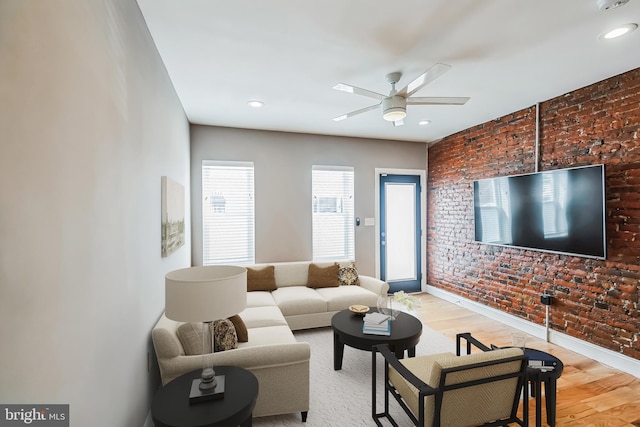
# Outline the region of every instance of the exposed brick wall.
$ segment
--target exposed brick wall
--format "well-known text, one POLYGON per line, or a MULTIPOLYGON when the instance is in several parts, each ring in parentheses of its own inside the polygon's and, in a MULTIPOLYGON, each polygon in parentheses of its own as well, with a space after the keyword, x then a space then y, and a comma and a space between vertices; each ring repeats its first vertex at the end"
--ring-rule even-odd
POLYGON ((640 139, 640 68, 541 103, 539 104, 539 171, 602 163, 606 165, 607 261, 480 244, 473 242, 473 180, 535 171, 535 106, 511 114, 452 135, 429 149, 428 206, 428 283, 432 285, 538 324, 544 325, 545 308, 538 299, 545 290, 553 291, 557 297, 550 310, 550 328, 640 360, 640 139))

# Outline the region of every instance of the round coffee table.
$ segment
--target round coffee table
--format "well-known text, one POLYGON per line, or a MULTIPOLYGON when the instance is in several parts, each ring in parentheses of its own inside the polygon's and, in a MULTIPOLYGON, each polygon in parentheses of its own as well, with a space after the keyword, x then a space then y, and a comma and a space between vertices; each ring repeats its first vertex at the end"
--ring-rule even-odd
MULTIPOLYGON (((391 322, 391 332, 389 336, 365 334, 362 332, 363 322, 363 316, 355 314, 348 310, 344 310, 333 315, 331 324, 334 336, 334 370, 340 370, 342 366, 343 354, 345 345, 362 350, 371 351, 373 346, 379 344, 388 344, 390 348, 398 358, 402 358, 406 349, 409 357, 415 357, 415 347, 419 341, 422 331, 422 323, 416 318, 401 311, 396 319, 391 322)), ((378 310, 370 309, 370 313, 378 310)))
POLYGON ((189 396, 192 380, 200 377, 202 370, 192 371, 173 380, 161 388, 154 397, 151 408, 152 419, 156 427, 174 427, 207 426, 212 427, 235 426, 250 427, 252 423, 252 412, 255 405, 258 393, 258 381, 252 373, 242 368, 230 366, 215 366, 215 375, 225 375, 225 393, 223 398, 190 404, 189 396))

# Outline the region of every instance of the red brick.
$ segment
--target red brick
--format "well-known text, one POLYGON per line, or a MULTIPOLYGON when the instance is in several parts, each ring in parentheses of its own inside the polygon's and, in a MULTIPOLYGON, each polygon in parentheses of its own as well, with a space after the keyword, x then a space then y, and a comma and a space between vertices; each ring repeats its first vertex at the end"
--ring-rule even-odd
POLYGON ((640 359, 639 318, 640 252, 640 89, 640 68, 540 103, 539 171, 603 163, 606 169, 607 197, 607 261, 485 245, 473 242, 472 180, 535 171, 535 106, 518 111, 447 137, 429 149, 427 219, 428 283, 538 324, 544 324, 544 308, 539 302, 539 295, 548 289, 557 295, 551 308, 551 328, 605 348, 640 359))

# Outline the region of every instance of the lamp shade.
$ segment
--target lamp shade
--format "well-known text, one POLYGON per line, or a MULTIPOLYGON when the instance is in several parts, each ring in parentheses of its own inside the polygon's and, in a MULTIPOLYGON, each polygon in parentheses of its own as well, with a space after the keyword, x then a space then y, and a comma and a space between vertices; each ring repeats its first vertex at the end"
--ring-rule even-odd
POLYGON ((172 320, 186 322, 206 322, 224 319, 239 313, 246 308, 246 300, 247 286, 246 282, 247 272, 246 268, 237 266, 217 266, 200 266, 181 269, 170 272, 165 277, 165 316, 172 320))

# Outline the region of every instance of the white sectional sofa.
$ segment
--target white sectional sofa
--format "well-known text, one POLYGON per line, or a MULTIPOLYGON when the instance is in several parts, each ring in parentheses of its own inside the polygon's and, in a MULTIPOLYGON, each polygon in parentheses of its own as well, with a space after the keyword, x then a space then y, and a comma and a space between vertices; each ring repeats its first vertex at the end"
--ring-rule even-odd
MULTIPOLYGON (((310 262, 288 262, 286 263, 258 264, 248 268, 260 269, 273 265, 277 289, 271 292, 263 291, 248 292, 247 301, 247 307, 277 306, 284 316, 289 326, 293 330, 305 329, 330 326, 332 316, 336 313, 347 308, 351 305, 360 304, 376 307, 378 295, 387 294, 389 287, 387 283, 372 277, 359 275, 359 285, 318 288, 306 287, 310 262)), ((313 264, 322 267, 332 266, 335 262, 317 262, 313 264)))
MULTIPOLYGON (((247 308, 239 315, 247 327, 248 341, 238 343, 238 348, 205 355, 215 365, 228 365, 239 366, 252 371, 259 381, 259 396, 253 413, 254 417, 296 412, 301 412, 304 421, 309 409, 309 369, 310 349, 308 343, 297 342, 292 330, 330 326, 332 315, 354 304, 375 306, 379 295, 388 293, 389 284, 372 277, 359 275, 359 285, 316 288, 307 287, 310 261, 250 265, 255 272, 273 265, 276 289, 272 291, 253 291, 247 293, 247 308)), ((202 368, 202 355, 186 355, 177 333, 180 323, 169 319, 163 314, 153 329, 152 335, 163 385, 186 372, 202 368)), ((313 263, 319 267, 330 267, 334 262, 313 263)))

